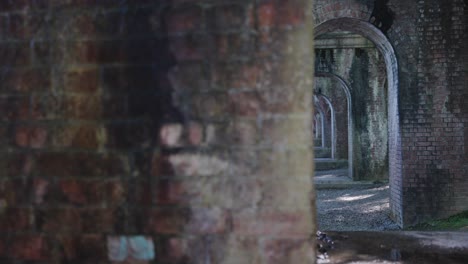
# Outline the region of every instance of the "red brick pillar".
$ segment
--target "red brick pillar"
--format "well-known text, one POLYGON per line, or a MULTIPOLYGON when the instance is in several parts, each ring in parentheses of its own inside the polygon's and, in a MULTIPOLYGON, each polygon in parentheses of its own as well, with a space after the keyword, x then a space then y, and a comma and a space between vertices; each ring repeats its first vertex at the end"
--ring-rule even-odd
POLYGON ((312 56, 311 35, 313 30, 306 12, 309 8, 305 1, 243 1, 239 3, 216 3, 199 1, 188 4, 171 6, 165 14, 171 50, 178 61, 168 75, 175 93, 173 99, 187 122, 166 124, 160 131, 160 138, 168 153, 154 156, 153 177, 168 174, 160 193, 164 201, 175 206, 164 209, 158 209, 150 215, 147 229, 162 236, 164 257, 170 264, 186 260, 196 263, 207 260, 211 263, 312 263, 315 259, 314 248, 310 239, 314 231, 311 194, 312 157, 311 142, 312 56))
POLYGON ((242 1, 238 3, 219 3, 212 1, 127 1, 63 1, 1 2, 4 34, 0 41, 0 52, 5 55, 2 61, 1 117, 0 174, 0 262, 59 263, 307 263, 315 261, 315 252, 309 235, 314 234, 312 184, 311 118, 312 76, 311 18, 306 15, 307 1, 242 1))

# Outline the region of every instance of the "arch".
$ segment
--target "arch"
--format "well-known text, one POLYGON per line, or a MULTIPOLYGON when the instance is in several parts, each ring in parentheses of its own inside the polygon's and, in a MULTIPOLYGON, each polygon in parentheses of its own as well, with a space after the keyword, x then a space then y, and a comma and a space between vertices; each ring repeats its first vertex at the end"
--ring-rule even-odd
POLYGON ((352 149, 353 143, 352 114, 352 108, 351 104, 352 100, 352 96, 350 91, 350 87, 343 78, 333 73, 325 72, 316 72, 315 75, 317 77, 324 77, 331 78, 337 80, 341 84, 340 86, 343 90, 346 96, 347 103, 348 117, 347 115, 348 123, 348 176, 353 179, 353 147, 352 149))
POLYGON ((392 45, 385 35, 377 28, 367 21, 346 17, 327 20, 317 25, 314 30, 314 37, 316 38, 323 34, 334 31, 350 31, 362 35, 374 43, 383 56, 386 66, 388 85, 388 123, 389 145, 389 161, 390 193, 390 204, 393 216, 396 221, 401 227, 403 223, 402 208, 402 171, 401 138, 400 124, 398 108, 398 65, 396 55, 392 45))
POLYGON ((334 159, 335 157, 335 151, 336 146, 335 137, 335 112, 332 104, 330 99, 327 97, 321 94, 319 95, 313 95, 322 98, 326 103, 328 107, 330 110, 330 131, 331 137, 330 141, 331 145, 331 158, 334 159))
POLYGON ((316 133, 316 137, 317 139, 320 134, 320 139, 321 143, 320 147, 324 147, 325 145, 325 136, 324 129, 325 131, 324 124, 324 120, 325 116, 322 109, 318 107, 315 107, 314 110, 315 110, 317 115, 320 118, 318 119, 317 119, 314 125, 315 128, 317 132, 316 133), (319 134, 318 129, 320 126, 320 132, 319 134), (319 127, 319 123, 320 121, 320 125, 319 127))

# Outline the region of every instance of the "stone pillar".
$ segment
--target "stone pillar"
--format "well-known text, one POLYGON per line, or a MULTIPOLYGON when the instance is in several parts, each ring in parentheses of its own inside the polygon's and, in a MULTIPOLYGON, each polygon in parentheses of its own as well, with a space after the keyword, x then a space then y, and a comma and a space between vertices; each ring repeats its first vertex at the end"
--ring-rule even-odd
MULTIPOLYGON (((169 167, 170 173, 167 182, 167 195, 177 206, 153 215, 148 225, 149 231, 165 235, 163 246, 170 264, 185 260, 194 263, 312 263, 316 260, 311 234, 314 234, 312 172, 312 147, 311 114, 313 59, 310 18, 304 10, 310 10, 306 1, 264 1, 258 4, 253 1, 225 4, 205 3, 201 2, 171 6, 166 15, 170 48, 178 61, 169 74, 177 108, 181 109, 186 124, 171 123, 162 127, 161 136, 168 152, 156 157, 153 165, 160 169, 169 167), (184 135, 190 139, 184 141, 184 135)), ((153 177, 164 174, 155 169, 153 177)))
POLYGON ((311 263, 315 261, 313 205, 311 128, 312 68, 311 17, 306 14, 309 1, 245 1, 226 3, 208 0, 192 1, 59 1, 1 2, 3 20, 0 47, 2 54, 1 124, 0 167, 0 260, 6 263, 211 263, 311 263))

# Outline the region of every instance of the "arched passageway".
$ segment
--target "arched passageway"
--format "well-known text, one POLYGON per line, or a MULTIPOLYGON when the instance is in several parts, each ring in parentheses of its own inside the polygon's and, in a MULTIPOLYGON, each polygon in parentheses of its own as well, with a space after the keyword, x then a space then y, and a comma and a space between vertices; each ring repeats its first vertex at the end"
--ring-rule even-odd
POLYGON ((330 99, 325 96, 321 94, 314 94, 314 101, 315 109, 317 109, 321 117, 319 130, 323 131, 321 137, 322 141, 321 149, 327 150, 325 154, 322 158, 329 158, 334 159, 335 157, 336 146, 335 145, 335 123, 336 123, 334 107, 330 99))
POLYGON ((337 31, 346 31, 358 34, 373 42, 382 55, 385 62, 386 73, 388 85, 388 145, 389 151, 388 155, 389 161, 390 196, 390 204, 393 218, 398 224, 402 225, 403 221, 402 216, 402 179, 401 166, 402 162, 401 157, 401 135, 399 122, 398 105, 398 66, 396 56, 393 47, 385 35, 377 28, 369 22, 352 18, 343 17, 343 18, 330 19, 319 24, 315 27, 314 36, 316 38, 327 33, 337 31))
MULTIPOLYGON (((346 146, 347 156, 345 157, 339 155, 338 158, 342 159, 345 158, 348 160, 348 177, 353 178, 353 152, 352 148, 353 144, 352 116, 352 110, 351 103, 352 99, 349 86, 341 77, 333 73, 329 72, 317 72, 316 70, 315 77, 318 78, 327 78, 332 79, 339 84, 338 86, 341 92, 345 95, 346 101, 346 128, 347 144, 346 146)), ((341 141, 337 139, 335 135, 335 143, 341 141)), ((335 146, 335 150, 339 146, 335 146)), ((334 154, 332 158, 336 158, 334 154)), ((337 124, 338 127, 341 124, 337 124)))

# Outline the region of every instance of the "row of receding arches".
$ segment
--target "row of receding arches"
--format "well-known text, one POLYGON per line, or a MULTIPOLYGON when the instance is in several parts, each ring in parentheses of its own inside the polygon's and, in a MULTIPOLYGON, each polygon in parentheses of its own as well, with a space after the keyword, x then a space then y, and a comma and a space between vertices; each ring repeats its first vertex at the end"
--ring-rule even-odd
MULTIPOLYGON (((377 28, 369 22, 352 18, 338 18, 323 22, 316 26, 314 36, 316 39, 320 36, 330 32, 343 31, 348 31, 362 36, 373 42, 383 58, 385 65, 387 84, 387 111, 388 153, 387 157, 388 163, 388 167, 387 171, 390 184, 390 204, 393 215, 398 224, 402 224, 402 212, 401 159, 401 140, 399 124, 398 105, 398 69, 396 56, 391 44, 385 35, 377 28)), ((336 123, 335 106, 332 99, 323 94, 320 94, 320 88, 315 86, 314 102, 316 111, 314 114, 314 140, 317 147, 326 147, 328 139, 330 150, 330 158, 336 158, 337 146, 336 135, 340 132, 336 131, 336 123), (327 129, 330 130, 327 134, 327 129)), ((349 177, 356 178, 353 168, 359 164, 353 164, 356 155, 353 144, 353 140, 355 136, 353 133, 353 123, 356 113, 353 113, 353 97, 352 86, 347 84, 341 77, 329 72, 320 72, 316 70, 316 78, 328 78, 333 79, 340 84, 339 86, 346 95, 347 105, 347 127, 348 157, 349 177)))
POLYGON ((322 72, 317 72, 315 75, 316 78, 328 78, 333 80, 339 90, 335 91, 345 96, 340 97, 329 95, 324 94, 321 88, 316 87, 314 94, 314 134, 315 148, 322 151, 318 158, 328 158, 333 160, 338 159, 344 159, 348 160, 348 177, 353 178, 353 150, 351 146, 353 145, 352 112, 351 102, 352 100, 350 91, 348 86, 342 78, 332 73, 322 72))

